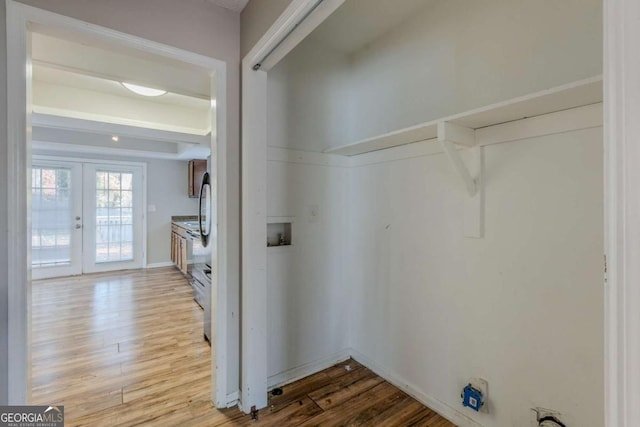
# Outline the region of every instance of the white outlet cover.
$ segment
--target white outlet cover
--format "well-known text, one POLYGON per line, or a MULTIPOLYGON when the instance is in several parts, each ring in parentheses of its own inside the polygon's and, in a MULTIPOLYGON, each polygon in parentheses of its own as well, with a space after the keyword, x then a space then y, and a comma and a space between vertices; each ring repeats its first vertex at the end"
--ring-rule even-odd
POLYGON ((156 212, 156 205, 152 204, 149 204, 148 207, 148 212, 156 212))
POLYGON ((488 381, 482 378, 472 378, 468 381, 473 387, 482 392, 484 400, 484 405, 479 411, 485 413, 489 413, 489 400, 488 385, 488 381))

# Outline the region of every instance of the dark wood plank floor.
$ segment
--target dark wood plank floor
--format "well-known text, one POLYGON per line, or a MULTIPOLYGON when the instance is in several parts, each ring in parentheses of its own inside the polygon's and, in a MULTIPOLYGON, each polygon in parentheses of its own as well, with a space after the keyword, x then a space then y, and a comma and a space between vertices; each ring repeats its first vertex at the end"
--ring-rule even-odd
POLYGON ((175 426, 338 426, 352 425, 448 427, 452 424, 353 360, 347 361, 284 387, 282 395, 270 397, 269 407, 260 411, 257 422, 237 409, 218 410, 210 403, 210 348, 202 338, 202 311, 192 300, 190 288, 183 277, 173 267, 83 276, 35 282, 33 286, 32 377, 32 403, 37 404, 65 405, 66 426, 132 426, 136 425, 175 426))

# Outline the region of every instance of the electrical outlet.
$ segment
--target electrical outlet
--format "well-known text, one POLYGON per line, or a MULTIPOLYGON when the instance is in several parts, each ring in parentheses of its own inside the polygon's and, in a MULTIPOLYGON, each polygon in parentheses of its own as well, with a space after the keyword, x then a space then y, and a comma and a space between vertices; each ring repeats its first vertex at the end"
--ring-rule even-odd
POLYGON ((468 381, 473 387, 482 392, 484 401, 484 404, 480 410, 480 412, 489 413, 489 397, 488 390, 489 388, 487 380, 482 378, 472 378, 468 381))

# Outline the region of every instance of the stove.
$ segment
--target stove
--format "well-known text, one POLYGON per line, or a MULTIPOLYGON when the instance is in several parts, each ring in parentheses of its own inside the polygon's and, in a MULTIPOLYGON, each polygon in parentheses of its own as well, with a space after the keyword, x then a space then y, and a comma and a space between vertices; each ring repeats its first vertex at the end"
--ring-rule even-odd
POLYGON ((199 264, 194 264, 191 271, 191 284, 193 291, 194 299, 204 310, 204 337, 211 345, 211 296, 212 270, 210 265, 205 263, 201 263, 199 264))

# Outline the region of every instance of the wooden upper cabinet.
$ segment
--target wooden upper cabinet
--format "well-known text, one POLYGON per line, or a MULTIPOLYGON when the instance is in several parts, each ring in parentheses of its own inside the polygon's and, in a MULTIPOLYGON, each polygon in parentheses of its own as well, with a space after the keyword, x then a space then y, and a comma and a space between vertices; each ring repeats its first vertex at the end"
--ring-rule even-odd
POLYGON ((199 193, 202 181, 202 178, 207 169, 207 160, 190 160, 188 166, 188 197, 195 198, 199 197, 199 193))

